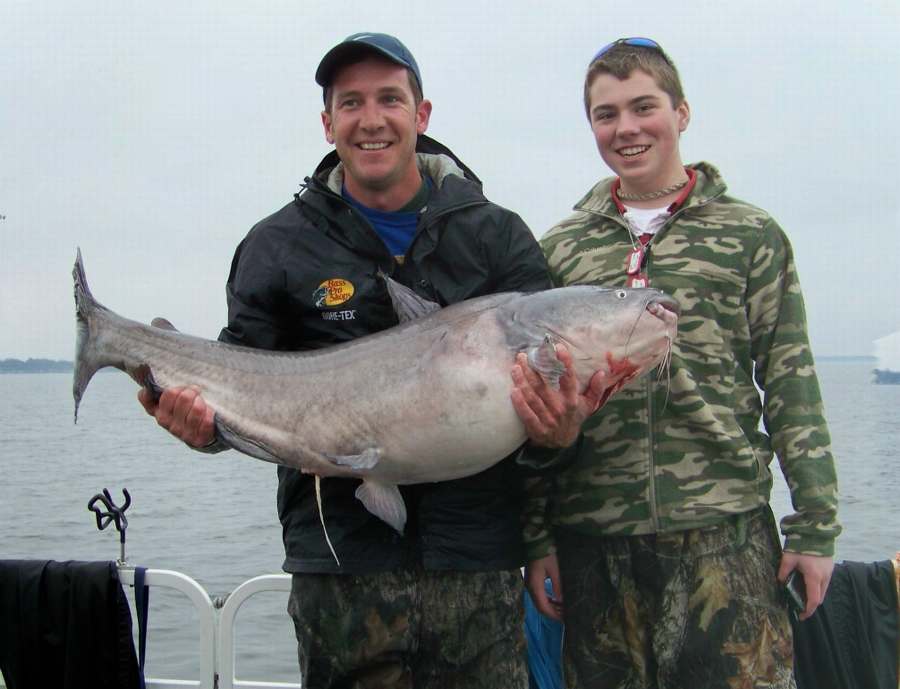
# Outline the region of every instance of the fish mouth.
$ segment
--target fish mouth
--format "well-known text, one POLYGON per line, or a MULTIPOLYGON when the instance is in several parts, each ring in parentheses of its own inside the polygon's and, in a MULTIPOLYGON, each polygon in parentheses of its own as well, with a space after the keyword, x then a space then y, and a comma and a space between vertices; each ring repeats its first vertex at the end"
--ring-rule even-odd
POLYGON ((665 294, 660 294, 652 297, 647 301, 646 309, 652 314, 665 319, 665 317, 660 310, 661 309, 671 314, 676 318, 680 315, 680 305, 675 299, 665 294))
POLYGON ((649 298, 646 303, 645 310, 650 315, 663 321, 666 327, 666 336, 669 341, 669 347, 671 350, 671 342, 674 338, 677 332, 677 322, 681 312, 680 306, 676 300, 668 295, 664 294, 659 294, 649 298))

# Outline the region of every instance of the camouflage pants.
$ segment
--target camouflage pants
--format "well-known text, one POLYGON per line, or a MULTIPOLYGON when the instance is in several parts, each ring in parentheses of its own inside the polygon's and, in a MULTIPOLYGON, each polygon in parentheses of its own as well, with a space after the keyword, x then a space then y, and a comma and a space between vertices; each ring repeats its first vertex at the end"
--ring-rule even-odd
POLYGON ((294 574, 288 609, 295 626, 304 689, 412 689, 498 689, 503 688, 526 689, 528 684, 523 625, 522 580, 521 571, 479 572, 424 571, 420 569, 361 575, 294 574))
POLYGON ((781 550, 772 512, 767 506, 710 528, 669 534, 591 539, 569 532, 556 534, 565 606, 564 672, 568 689, 608 689, 794 689, 792 633, 788 613, 776 576, 781 550))

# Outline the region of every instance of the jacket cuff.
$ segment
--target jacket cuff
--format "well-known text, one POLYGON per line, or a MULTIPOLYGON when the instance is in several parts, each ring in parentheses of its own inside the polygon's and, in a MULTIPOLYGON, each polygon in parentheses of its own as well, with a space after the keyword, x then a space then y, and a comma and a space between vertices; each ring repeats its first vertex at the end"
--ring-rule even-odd
POLYGON ((212 442, 202 447, 196 447, 188 445, 192 450, 207 454, 215 454, 230 449, 230 446, 223 442, 217 433, 216 436, 212 442))
POLYGON ((798 554, 809 555, 824 557, 833 557, 835 549, 835 542, 833 538, 826 538, 803 535, 788 535, 785 539, 784 550, 798 554))
POLYGON ((576 439, 570 446, 563 448, 552 448, 535 445, 531 440, 527 441, 521 448, 515 459, 516 464, 527 469, 531 472, 537 474, 552 470, 557 471, 571 464, 579 452, 584 435, 580 433, 576 439))
POLYGON ((529 563, 552 554, 556 553, 556 545, 552 538, 548 535, 546 538, 525 544, 526 556, 529 563))

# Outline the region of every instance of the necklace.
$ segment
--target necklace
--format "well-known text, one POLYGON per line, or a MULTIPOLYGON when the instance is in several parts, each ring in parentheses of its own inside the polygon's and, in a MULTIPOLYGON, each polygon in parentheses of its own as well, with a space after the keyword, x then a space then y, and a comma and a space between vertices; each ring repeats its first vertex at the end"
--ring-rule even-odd
POLYGON ((635 193, 623 192, 620 187, 616 189, 616 194, 619 199, 626 201, 643 201, 656 199, 670 194, 683 188, 688 183, 689 179, 686 179, 656 191, 641 194, 635 193))

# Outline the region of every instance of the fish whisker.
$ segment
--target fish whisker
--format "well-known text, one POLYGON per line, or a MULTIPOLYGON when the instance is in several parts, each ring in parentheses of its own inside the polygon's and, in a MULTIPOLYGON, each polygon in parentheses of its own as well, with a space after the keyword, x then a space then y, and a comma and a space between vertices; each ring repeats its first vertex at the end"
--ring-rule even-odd
POLYGON ((624 349, 624 354, 626 358, 629 354, 629 347, 638 324, 640 320, 643 316, 646 311, 646 308, 637 314, 631 327, 625 342, 624 349))
POLYGON ((666 335, 667 347, 662 359, 657 368, 657 382, 661 382, 665 374, 665 380, 666 392, 663 406, 663 410, 667 408, 671 386, 671 361, 672 357, 673 341, 671 335, 666 335))

